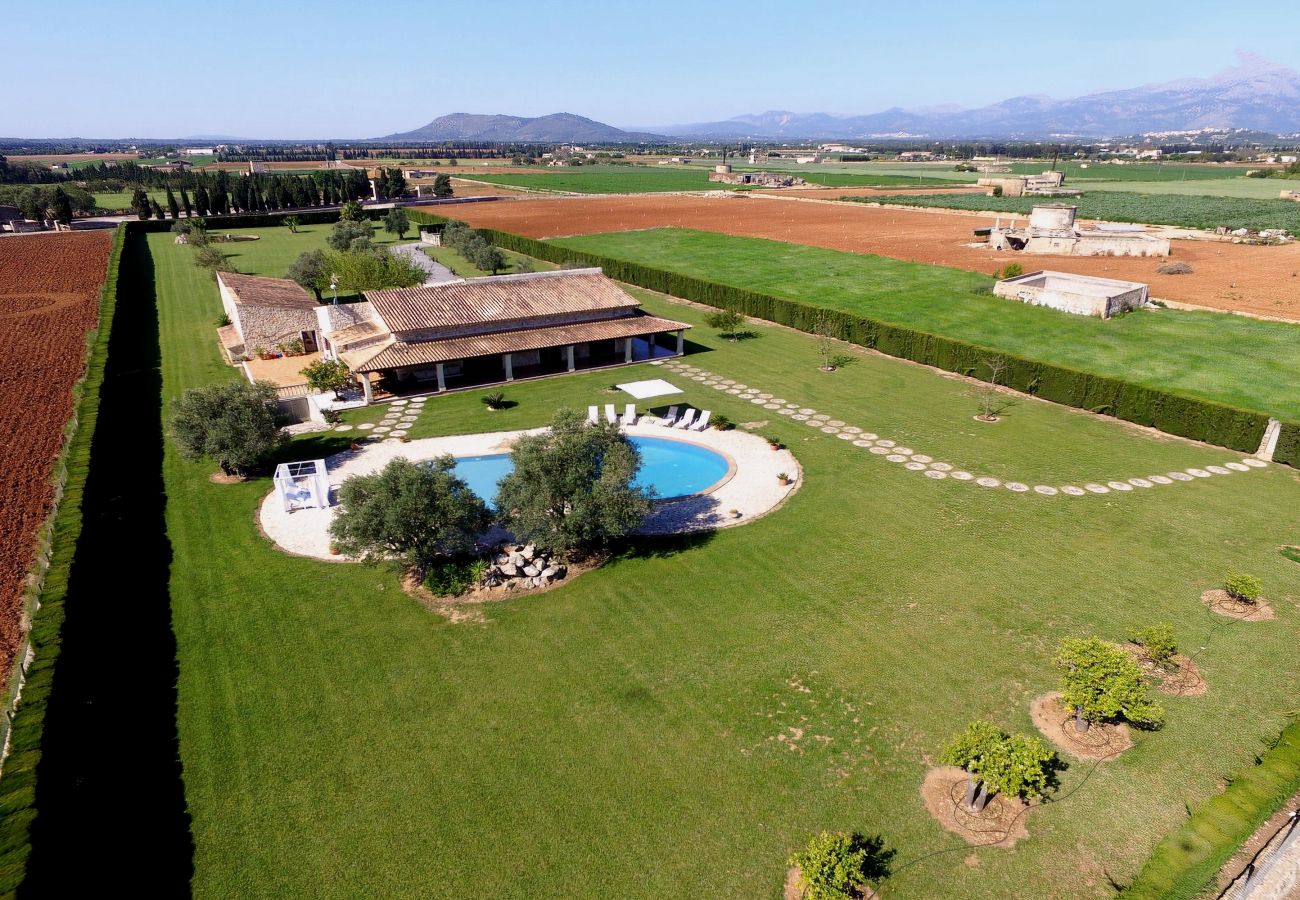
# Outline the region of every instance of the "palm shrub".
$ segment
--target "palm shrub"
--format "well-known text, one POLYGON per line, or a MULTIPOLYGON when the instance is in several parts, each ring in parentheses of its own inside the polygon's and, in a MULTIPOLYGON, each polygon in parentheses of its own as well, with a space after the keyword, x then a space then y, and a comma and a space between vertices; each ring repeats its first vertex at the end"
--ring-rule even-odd
POLYGON ((1232 599, 1247 603, 1253 603, 1258 600, 1262 592, 1262 584, 1258 578, 1248 574, 1230 570, 1226 575, 1224 581, 1224 589, 1232 599))
POLYGON ((809 840, 808 846, 789 857, 789 864, 798 867, 806 888, 803 896, 809 900, 850 900, 861 895, 861 888, 870 881, 886 877, 893 851, 885 849, 879 837, 867 838, 857 833, 835 832, 822 832, 809 840))
POLYGON ((1140 727, 1158 727, 1163 723, 1164 711, 1160 704, 1150 698, 1139 668, 1130 656, 1114 645, 1094 637, 1081 639, 1068 637, 1061 642, 1054 664, 1062 673, 1061 691, 1063 705, 1075 711, 1076 731, 1087 731, 1091 723, 1124 720, 1140 727))
POLYGON ((503 392, 495 391, 487 394, 481 397, 481 401, 489 410, 499 410, 503 408, 505 404, 505 396, 503 392))

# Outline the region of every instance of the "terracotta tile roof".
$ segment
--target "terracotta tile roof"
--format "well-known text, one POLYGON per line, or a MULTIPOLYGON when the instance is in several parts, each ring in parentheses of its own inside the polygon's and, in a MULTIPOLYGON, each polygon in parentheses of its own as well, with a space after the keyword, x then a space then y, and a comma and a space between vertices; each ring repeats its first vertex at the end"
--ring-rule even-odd
POLYGON ((639 304, 597 268, 478 278, 429 286, 369 291, 365 295, 389 329, 395 332, 472 325, 500 325, 535 317, 636 308, 639 304))
POLYGON ((264 306, 285 307, 300 309, 313 309, 320 304, 305 290, 292 280, 230 273, 219 273, 218 277, 230 290, 239 304, 264 306))
POLYGON ((361 322, 329 333, 325 337, 336 346, 341 346, 382 333, 382 328, 375 322, 361 322))
POLYGON ((685 329, 692 327, 684 323, 648 315, 640 315, 600 321, 496 333, 435 341, 413 342, 394 341, 379 348, 340 354, 354 372, 361 373, 412 365, 425 365, 486 355, 516 352, 601 340, 631 337, 685 329))
POLYGON ((230 325, 222 326, 217 329, 220 342, 227 350, 242 350, 243 346, 243 341, 235 325, 230 325))

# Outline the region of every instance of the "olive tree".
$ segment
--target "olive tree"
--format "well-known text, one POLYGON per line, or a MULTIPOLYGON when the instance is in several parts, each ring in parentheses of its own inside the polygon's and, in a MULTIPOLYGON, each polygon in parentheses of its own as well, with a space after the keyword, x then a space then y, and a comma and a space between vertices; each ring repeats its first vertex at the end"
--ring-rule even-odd
POLYGON ((881 837, 868 838, 858 833, 822 832, 810 839, 806 847, 789 857, 788 864, 799 868, 804 886, 803 897, 809 900, 849 900, 862 895, 865 884, 887 877, 894 851, 885 848, 881 837))
POLYGON ((708 327, 717 331, 722 335, 732 341, 736 341, 738 337, 738 331, 745 318, 737 311, 733 309, 722 309, 706 315, 705 322, 708 327))
POLYGON ((367 220, 340 219, 332 228, 327 238, 327 243, 330 248, 339 251, 368 248, 372 242, 375 232, 373 224, 367 220))
POLYGON ((210 458, 216 460, 225 475, 241 475, 265 462, 284 443, 275 386, 268 382, 234 381, 190 389, 172 403, 171 431, 183 456, 188 459, 210 458))
POLYGON ((491 521, 486 506, 454 472, 455 461, 449 454, 425 463, 414 463, 402 458, 393 460, 379 472, 348 477, 338 491, 339 508, 330 526, 331 539, 341 552, 370 561, 397 558, 422 570, 442 559, 469 552, 491 521))
POLYGON ((383 227, 387 233, 396 235, 400 238, 404 238, 405 234, 410 228, 409 218, 406 210, 400 207, 393 207, 385 217, 383 227))
POLYGON ((285 276, 313 293, 319 303, 322 299, 322 291, 328 286, 330 273, 328 261, 324 251, 318 249, 301 253, 290 266, 285 276))
POLYGON ((561 552, 587 552, 639 527, 650 509, 651 493, 633 483, 642 462, 638 451, 616 425, 607 423, 588 424, 579 411, 563 408, 557 411, 546 432, 518 437, 511 452, 513 470, 500 483, 494 506, 501 512, 502 522, 518 539, 561 552))
POLYGON ((1054 664, 1062 673, 1061 691, 1063 704, 1074 711, 1077 731, 1086 732, 1091 723, 1124 720, 1138 726, 1157 727, 1164 721, 1163 707, 1150 698, 1140 670, 1131 657, 1113 644, 1092 637, 1083 639, 1067 638, 1061 642, 1054 664))
POLYGON ((319 392, 333 391, 336 399, 343 400, 342 392, 353 382, 351 371, 345 363, 336 359, 320 359, 302 368, 301 373, 306 380, 308 387, 319 392))

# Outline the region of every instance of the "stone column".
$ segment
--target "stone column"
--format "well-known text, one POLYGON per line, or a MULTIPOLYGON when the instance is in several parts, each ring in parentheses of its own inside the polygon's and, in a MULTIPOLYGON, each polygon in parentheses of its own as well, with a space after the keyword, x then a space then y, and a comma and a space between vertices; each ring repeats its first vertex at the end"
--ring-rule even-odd
POLYGON ((566 350, 567 370, 571 372, 575 371, 575 350, 574 345, 567 345, 566 350))
POLYGON ((512 354, 506 353, 502 355, 506 382, 513 381, 512 354))
POLYGON ((442 392, 446 390, 444 371, 444 363, 436 363, 436 371, 438 391, 442 392))
POLYGON ((373 402, 373 392, 370 373, 361 373, 361 381, 365 402, 367 405, 373 402))
POLYGON ((684 356, 684 330, 678 330, 676 333, 676 355, 680 356, 684 356))
POLYGON ((633 337, 627 337, 624 341, 624 363, 631 363, 633 355, 633 337))

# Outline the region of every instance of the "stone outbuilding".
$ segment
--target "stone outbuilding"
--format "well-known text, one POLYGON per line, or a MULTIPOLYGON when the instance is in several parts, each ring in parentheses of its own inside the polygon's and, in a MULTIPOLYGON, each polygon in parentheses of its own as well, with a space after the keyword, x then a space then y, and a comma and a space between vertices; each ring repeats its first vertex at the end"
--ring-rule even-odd
POLYGON ((1148 304, 1148 284, 1084 275, 1051 271, 1038 271, 1000 281, 995 285, 993 293, 997 296, 1074 314, 1108 318, 1116 314, 1140 308, 1148 304))
POLYGON ((221 272, 216 276, 223 308, 231 323, 218 329, 223 350, 232 362, 255 355, 260 351, 272 351, 301 342, 301 352, 309 354, 319 350, 319 326, 316 310, 318 303, 313 296, 292 280, 221 272))
POLYGON ((1064 204, 1045 204, 1033 206, 1027 226, 1003 226, 1000 219, 990 231, 987 244, 994 250, 1011 250, 1034 254, 1054 254, 1080 256, 1168 256, 1170 252, 1170 239, 1151 236, 1141 225, 1116 223, 1100 223, 1087 227, 1077 224, 1077 206, 1064 204))

